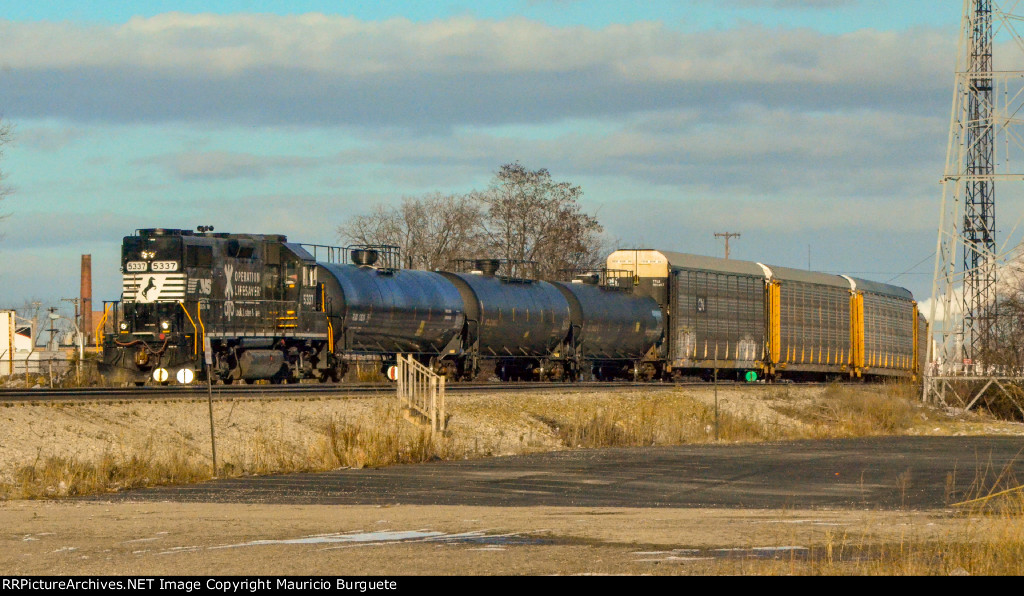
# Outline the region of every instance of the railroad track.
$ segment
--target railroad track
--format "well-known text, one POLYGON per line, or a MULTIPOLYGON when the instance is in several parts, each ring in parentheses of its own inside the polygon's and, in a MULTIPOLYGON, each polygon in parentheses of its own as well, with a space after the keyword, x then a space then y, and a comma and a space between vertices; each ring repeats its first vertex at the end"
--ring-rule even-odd
MULTIPOLYGON (((206 399, 209 391, 204 384, 188 386, 92 387, 57 389, 0 389, 0 403, 22 402, 193 399, 206 399)), ((250 398, 255 399, 285 399, 304 396, 331 397, 365 396, 394 394, 395 385, 378 383, 346 384, 311 384, 301 383, 286 385, 214 385, 212 392, 214 399, 250 398)), ((640 388, 658 390, 682 387, 711 387, 712 383, 695 382, 689 383, 590 382, 580 383, 551 383, 528 382, 524 383, 450 383, 445 388, 450 393, 479 393, 517 391, 530 392, 559 390, 576 391, 591 391, 640 388)), ((765 385, 728 382, 719 382, 720 386, 732 388, 741 387, 761 387, 765 385)), ((815 385, 810 383, 800 385, 815 385)))

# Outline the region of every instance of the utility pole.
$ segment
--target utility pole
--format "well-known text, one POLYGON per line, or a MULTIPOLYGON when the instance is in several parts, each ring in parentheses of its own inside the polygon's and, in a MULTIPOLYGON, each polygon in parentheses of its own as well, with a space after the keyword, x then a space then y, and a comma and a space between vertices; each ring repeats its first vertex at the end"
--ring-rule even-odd
POLYGON ((49 331, 50 337, 47 346, 47 350, 50 351, 54 350, 56 345, 54 339, 57 332, 54 325, 55 319, 60 317, 56 315, 58 309, 55 307, 50 307, 46 310, 49 312, 49 331))
POLYGON ((739 233, 726 232, 724 233, 716 233, 713 235, 717 238, 725 238, 725 258, 728 259, 730 258, 730 238, 738 238, 742 235, 739 233))

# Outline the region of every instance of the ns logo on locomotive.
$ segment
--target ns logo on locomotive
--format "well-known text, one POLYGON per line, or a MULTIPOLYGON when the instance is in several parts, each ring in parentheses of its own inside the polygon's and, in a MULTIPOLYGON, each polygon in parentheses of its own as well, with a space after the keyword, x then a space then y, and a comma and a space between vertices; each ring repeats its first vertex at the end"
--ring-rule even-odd
POLYGON ((335 247, 290 243, 285 236, 215 233, 205 225, 197 230, 145 229, 124 238, 122 249, 123 293, 107 314, 113 330, 104 337, 101 371, 115 382, 189 383, 199 378, 226 383, 255 382, 340 381, 354 362, 369 362, 385 373, 401 354, 412 354, 423 364, 455 380, 495 376, 502 380, 671 379, 707 377, 713 368, 738 380, 915 376, 919 374, 926 326, 910 293, 901 288, 858 279, 745 262, 643 249, 618 250, 608 257, 607 267, 555 282, 501 274, 502 260, 470 260, 470 267, 448 271, 402 270, 397 247, 335 247))

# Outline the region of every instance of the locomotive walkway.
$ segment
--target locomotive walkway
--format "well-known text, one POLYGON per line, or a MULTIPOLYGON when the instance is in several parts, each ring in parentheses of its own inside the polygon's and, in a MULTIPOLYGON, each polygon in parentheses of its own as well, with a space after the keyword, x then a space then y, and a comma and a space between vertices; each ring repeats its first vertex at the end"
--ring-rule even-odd
POLYGON ((694 508, 771 508, 936 509, 979 495, 978 482, 987 488, 997 476, 1024 478, 1023 438, 1019 437, 881 437, 856 439, 572 451, 371 469, 220 480, 196 485, 150 489, 93 497, 99 500, 285 504, 537 506, 694 508))

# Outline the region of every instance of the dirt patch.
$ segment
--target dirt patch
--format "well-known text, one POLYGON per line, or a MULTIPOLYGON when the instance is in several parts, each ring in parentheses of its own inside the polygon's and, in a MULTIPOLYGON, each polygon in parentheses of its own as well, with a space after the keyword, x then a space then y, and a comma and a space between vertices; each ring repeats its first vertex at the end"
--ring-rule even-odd
POLYGON ((943 513, 836 511, 763 511, 552 508, 279 506, 180 504, 98 504, 23 501, 0 506, 0 565, 10 574, 183 574, 251 575, 253 568, 266 575, 573 574, 692 574, 734 572, 789 572, 790 565, 825 556, 828 547, 842 546, 921 542, 961 536, 965 522, 943 513), (776 571, 764 565, 782 565, 776 571))

